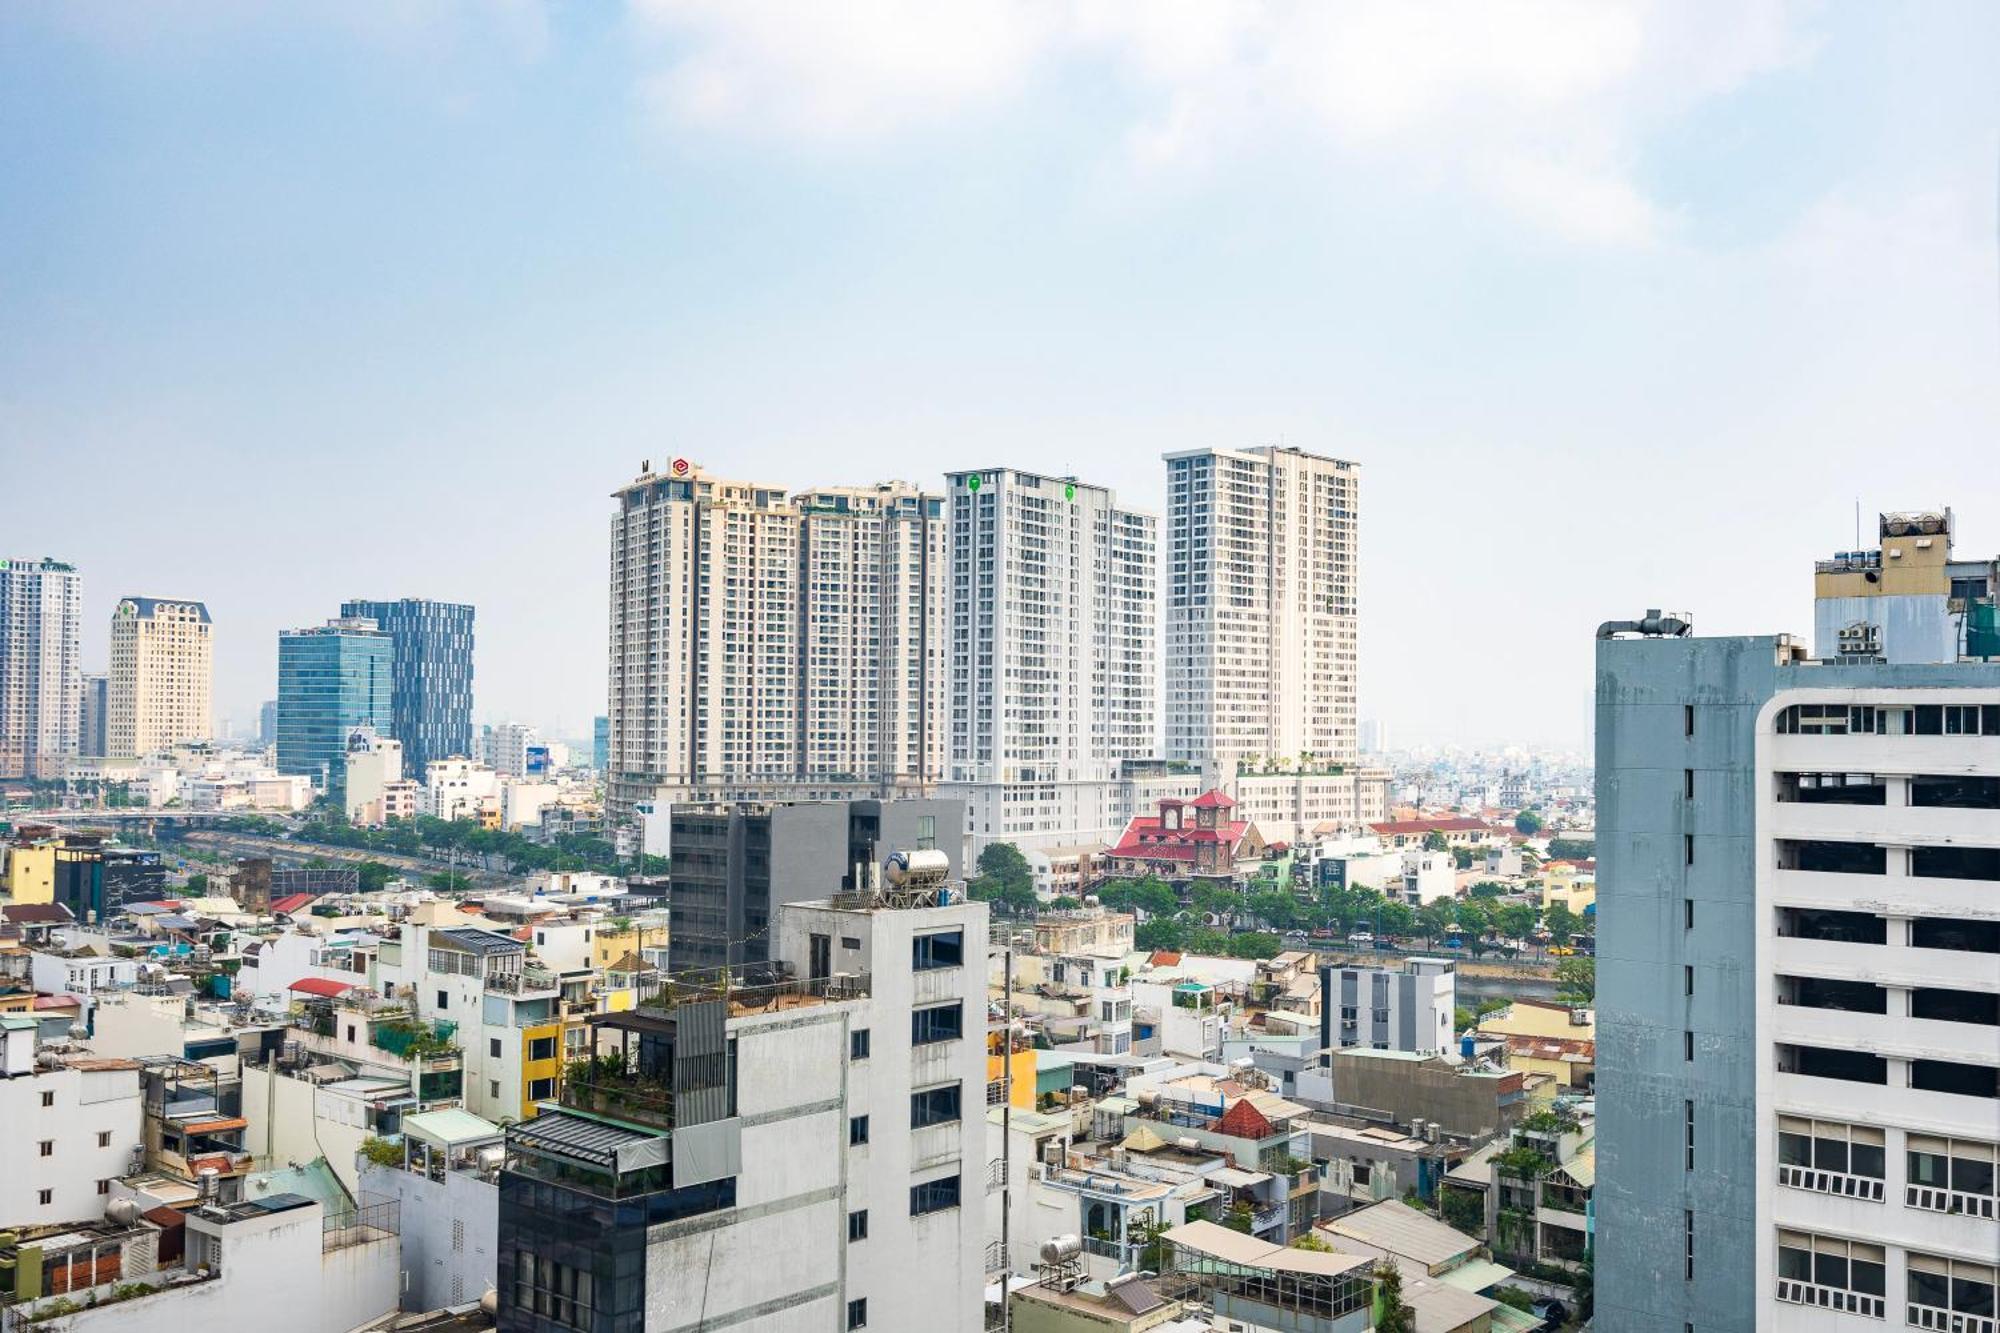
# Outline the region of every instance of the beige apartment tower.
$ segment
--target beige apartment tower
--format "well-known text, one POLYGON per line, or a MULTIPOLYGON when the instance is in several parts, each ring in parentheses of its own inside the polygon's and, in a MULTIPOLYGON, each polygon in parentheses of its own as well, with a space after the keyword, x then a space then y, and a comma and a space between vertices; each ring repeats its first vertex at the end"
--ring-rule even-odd
POLYGON ((1213 765, 1225 780, 1241 767, 1308 769, 1352 765, 1357 754, 1358 465, 1282 446, 1242 449, 1207 449, 1168 454, 1165 749, 1168 759, 1213 765))
POLYGON ((127 596, 115 608, 110 629, 110 661, 105 744, 107 757, 128 758, 146 755, 184 742, 212 739, 214 732, 212 705, 212 621, 204 603, 189 600, 127 596))
POLYGON ((616 492, 611 545, 608 721, 610 806, 620 816, 638 802, 870 796, 924 789, 942 768, 945 524, 942 498, 903 483, 817 489, 794 495, 783 487, 714 478, 688 460, 676 459, 616 492))

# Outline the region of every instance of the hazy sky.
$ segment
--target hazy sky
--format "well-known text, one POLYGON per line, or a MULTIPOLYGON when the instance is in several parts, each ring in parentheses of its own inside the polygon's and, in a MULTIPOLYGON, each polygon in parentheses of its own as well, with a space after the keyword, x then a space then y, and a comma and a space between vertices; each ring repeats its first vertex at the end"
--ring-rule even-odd
POLYGON ((1363 715, 1388 719, 1399 739, 1584 743, 1594 624, 1656 606, 1691 610, 1699 632, 1809 631, 1810 559, 1851 543, 1855 510, 1954 504, 1964 553, 2000 551, 1999 4, 1263 4, 666 0, 631 5, 19 2, 0 11, 0 554, 61 556, 85 573, 87 668, 103 669, 108 613, 125 593, 204 598, 216 618, 218 711, 245 722, 274 688, 277 631, 332 616, 341 597, 434 596, 478 605, 477 718, 522 717, 576 735, 603 706, 607 494, 648 458, 687 454, 717 473, 806 487, 1003 464, 1092 478, 1157 511, 1166 450, 1282 441, 1363 464, 1363 715))

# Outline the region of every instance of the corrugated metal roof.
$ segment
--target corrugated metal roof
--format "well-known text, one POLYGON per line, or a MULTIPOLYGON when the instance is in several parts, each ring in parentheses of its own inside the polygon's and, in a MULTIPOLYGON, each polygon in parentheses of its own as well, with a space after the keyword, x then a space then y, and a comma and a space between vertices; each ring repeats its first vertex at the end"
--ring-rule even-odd
POLYGON ((433 931, 431 939, 443 939, 467 951, 489 955, 524 952, 524 945, 519 941, 497 932, 467 927, 459 927, 433 931))
POLYGON ((402 1124, 406 1134, 413 1133, 435 1142, 449 1144, 498 1136, 502 1132, 498 1126, 468 1111, 456 1108, 449 1108, 404 1117, 402 1124))
POLYGON ((648 1133, 599 1120, 568 1113, 550 1106, 535 1118, 512 1127, 509 1134, 514 1142, 572 1157, 616 1169, 619 1149, 656 1142, 665 1137, 659 1133, 648 1133))
POLYGON ((1410 1260, 1427 1268, 1478 1247, 1478 1241, 1395 1200, 1384 1200, 1325 1222, 1326 1229, 1410 1260))

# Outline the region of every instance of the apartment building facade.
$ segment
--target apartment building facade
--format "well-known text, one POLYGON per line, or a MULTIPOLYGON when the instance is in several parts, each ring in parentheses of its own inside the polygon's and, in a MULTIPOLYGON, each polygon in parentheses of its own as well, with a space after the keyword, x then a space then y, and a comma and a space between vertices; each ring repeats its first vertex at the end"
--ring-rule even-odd
POLYGON ((0 778, 55 779, 61 777, 67 760, 77 752, 82 682, 78 633, 81 599, 80 578, 74 566, 54 559, 0 559, 0 778))
POLYGON ((1241 450, 1208 448, 1168 455, 1166 757, 1218 766, 1223 777, 1234 776, 1239 763, 1255 769, 1275 761, 1351 765, 1357 756, 1358 466, 1350 461, 1315 456, 1293 448, 1268 446, 1241 450))
POLYGON ((783 487, 718 479, 683 457, 617 491, 612 527, 607 796, 613 815, 629 815, 638 802, 864 796, 924 788, 941 769, 944 508, 941 498, 900 483, 791 493, 783 487))
POLYGON ((211 739, 214 735, 212 618, 203 602, 126 596, 115 607, 110 626, 110 670, 107 691, 106 756, 131 759, 185 742, 211 739))
POLYGON ((702 1326, 771 1329, 976 1329, 983 1323, 985 1122, 973 1112, 983 1106, 986 914, 984 904, 844 906, 830 901, 782 907, 774 952, 790 972, 765 984, 675 986, 637 1010, 593 1018, 597 1061, 564 1082, 561 1102, 507 1131, 508 1162, 499 1179, 499 1329, 631 1331, 702 1326))
POLYGON ((1633 1330, 1858 1330, 1890 1326, 1959 1330, 1991 1329, 2000 1226, 1996 1216, 1995 1158, 2000 1149, 2000 835, 2000 662, 1942 655, 1943 637, 1912 647, 1900 630, 1937 624, 1930 617, 1883 617, 1866 647, 1818 662, 1787 638, 1606 637, 1639 626, 1607 624, 1598 643, 1599 1110, 1596 1286, 1599 1317, 1633 1330))

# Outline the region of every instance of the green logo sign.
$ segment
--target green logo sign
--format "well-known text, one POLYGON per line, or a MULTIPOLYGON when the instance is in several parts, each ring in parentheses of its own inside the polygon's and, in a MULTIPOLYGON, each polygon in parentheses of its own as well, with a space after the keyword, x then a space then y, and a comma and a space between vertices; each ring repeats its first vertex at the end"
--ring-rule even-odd
POLYGON ((1074 501, 1076 492, 1076 487, 1074 483, 1067 483, 1065 486, 1065 499, 1068 501, 1074 501))
POLYGON ((977 475, 972 475, 967 480, 966 484, 969 491, 976 493, 981 489, 981 478, 977 475))

